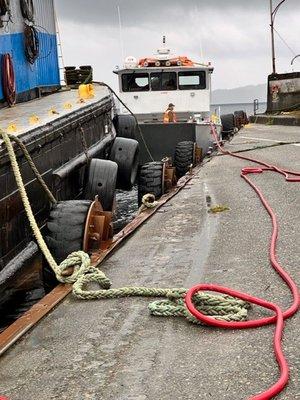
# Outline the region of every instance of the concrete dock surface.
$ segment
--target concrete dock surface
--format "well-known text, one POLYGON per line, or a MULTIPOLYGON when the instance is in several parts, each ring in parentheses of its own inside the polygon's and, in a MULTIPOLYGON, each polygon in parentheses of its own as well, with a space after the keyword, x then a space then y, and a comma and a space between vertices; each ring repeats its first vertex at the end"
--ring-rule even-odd
MULTIPOLYGON (((150 316, 147 307, 149 299, 136 298, 85 302, 69 297, 0 360, 0 394, 5 395, 11 400, 175 400, 245 400, 265 390, 278 379, 278 368, 274 358, 272 345, 274 326, 244 331, 225 331, 191 324, 181 318, 161 318, 150 316)), ((270 219, 256 195, 240 176, 240 169, 251 164, 225 156, 214 156, 200 171, 190 184, 160 210, 102 265, 102 269, 112 281, 114 286, 187 287, 203 282, 220 284, 275 302, 285 309, 292 303, 289 291, 269 264, 268 253, 271 230, 270 219), (210 201, 212 205, 227 205, 231 210, 215 215, 208 212, 210 201)), ((278 253, 280 261, 300 286, 300 200, 300 183, 286 183, 283 177, 273 173, 250 176, 261 188, 278 215, 280 226, 278 253)), ((242 154, 300 172, 300 145, 300 127, 253 125, 244 129, 225 147, 232 151, 249 150, 242 154), (283 141, 294 143, 273 146, 283 141)), ((291 368, 289 387, 277 398, 284 400, 300 399, 300 313, 286 323, 283 348, 291 368)), ((255 307, 250 313, 250 318, 270 314, 255 307)))

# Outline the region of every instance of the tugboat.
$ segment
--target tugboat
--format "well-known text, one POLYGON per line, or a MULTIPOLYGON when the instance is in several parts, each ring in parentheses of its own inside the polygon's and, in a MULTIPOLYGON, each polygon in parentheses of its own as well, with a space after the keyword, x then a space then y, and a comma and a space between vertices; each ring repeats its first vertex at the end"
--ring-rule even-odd
POLYGON ((203 158, 207 154, 211 152, 214 146, 214 140, 211 133, 211 122, 215 124, 219 136, 221 135, 222 127, 220 116, 211 115, 211 77, 214 69, 211 63, 204 64, 195 62, 185 56, 175 56, 166 45, 166 40, 164 36, 163 45, 154 56, 140 59, 129 57, 125 58, 124 68, 115 70, 114 73, 118 75, 120 98, 122 102, 120 113, 117 117, 117 127, 118 135, 138 139, 140 146, 139 198, 149 192, 159 197, 164 193, 163 159, 171 160, 176 170, 177 179, 183 176, 196 161, 203 158))

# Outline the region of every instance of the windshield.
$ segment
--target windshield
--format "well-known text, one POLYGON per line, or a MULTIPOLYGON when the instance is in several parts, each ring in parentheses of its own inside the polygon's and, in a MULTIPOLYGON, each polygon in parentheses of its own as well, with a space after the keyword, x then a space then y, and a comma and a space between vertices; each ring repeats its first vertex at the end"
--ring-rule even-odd
POLYGON ((123 92, 132 92, 149 91, 149 74, 145 73, 134 73, 136 72, 129 74, 123 74, 122 77, 122 84, 123 92))
POLYGON ((201 90, 206 89, 206 75, 205 71, 188 71, 184 72, 179 72, 179 89, 182 90, 201 90))
POLYGON ((146 72, 135 72, 122 74, 122 88, 123 92, 133 92, 164 91, 189 90, 203 90, 207 88, 206 75, 206 71, 181 71, 179 72, 173 71, 151 72, 150 74, 146 72))
POLYGON ((164 72, 160 73, 151 73, 151 90, 154 91, 168 91, 177 90, 177 76, 176 72, 164 72))

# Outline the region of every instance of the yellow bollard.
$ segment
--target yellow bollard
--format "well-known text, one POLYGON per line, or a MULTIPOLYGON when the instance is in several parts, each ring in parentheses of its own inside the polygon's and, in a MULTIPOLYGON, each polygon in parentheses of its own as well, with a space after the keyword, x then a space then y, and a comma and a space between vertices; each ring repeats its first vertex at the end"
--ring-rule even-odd
POLYGON ((81 85, 80 85, 78 90, 80 99, 89 99, 95 97, 94 88, 92 84, 83 84, 81 85))

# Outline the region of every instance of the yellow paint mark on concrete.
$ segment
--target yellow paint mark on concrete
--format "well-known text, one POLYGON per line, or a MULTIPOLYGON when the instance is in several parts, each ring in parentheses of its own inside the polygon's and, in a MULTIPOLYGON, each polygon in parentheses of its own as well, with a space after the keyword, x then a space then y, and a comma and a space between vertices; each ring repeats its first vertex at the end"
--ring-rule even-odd
POLYGON ((215 214, 227 211, 231 210, 230 209, 228 206, 222 205, 218 205, 211 207, 209 211, 211 213, 215 214))
POLYGON ((35 125, 39 123, 40 121, 39 117, 37 115, 33 115, 29 117, 29 124, 31 125, 35 125))

